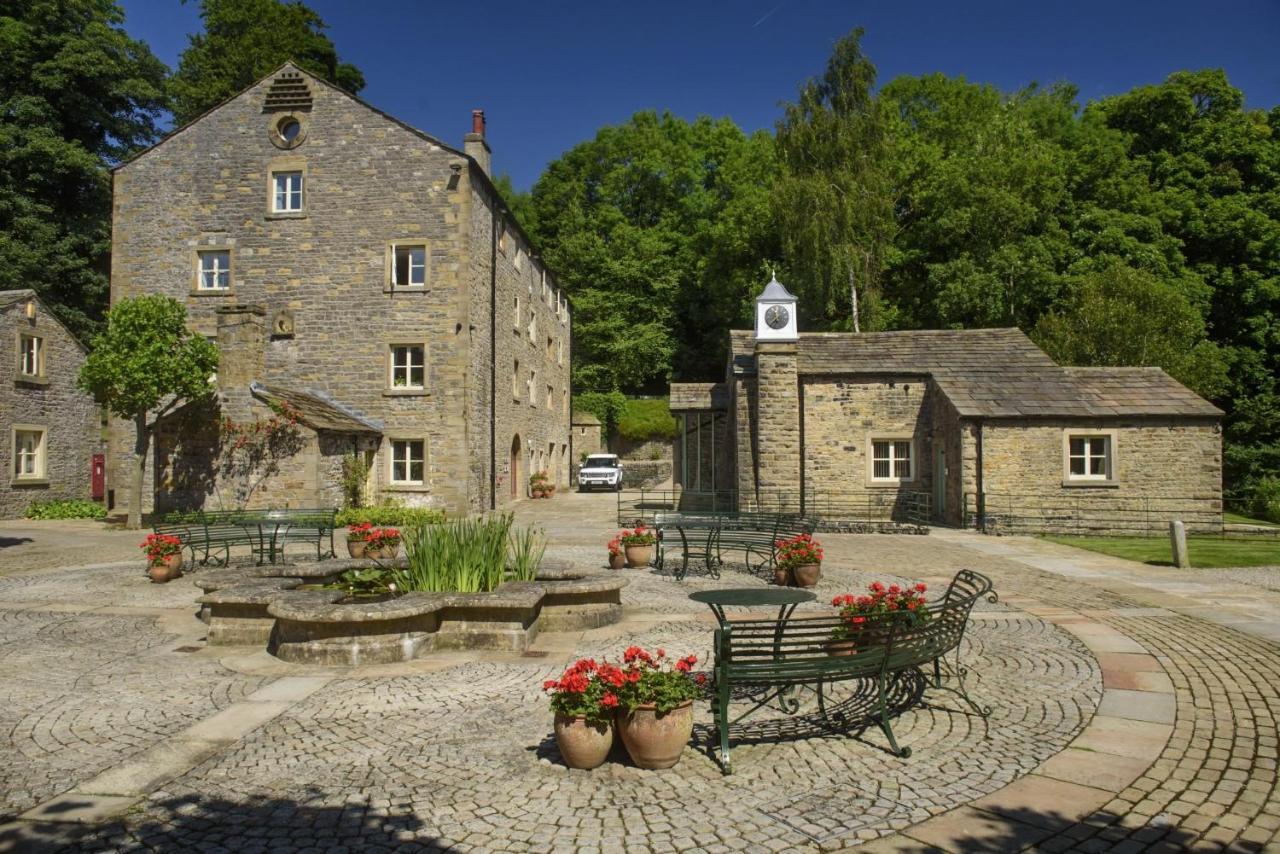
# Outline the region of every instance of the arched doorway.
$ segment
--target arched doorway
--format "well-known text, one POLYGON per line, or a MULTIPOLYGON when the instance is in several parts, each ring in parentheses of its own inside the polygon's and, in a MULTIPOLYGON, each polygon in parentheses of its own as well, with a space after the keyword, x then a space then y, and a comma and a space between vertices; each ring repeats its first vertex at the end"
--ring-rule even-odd
POLYGON ((521 470, 522 456, 522 448, 520 436, 516 434, 513 438, 510 453, 510 498, 515 499, 520 497, 520 485, 523 481, 521 470))

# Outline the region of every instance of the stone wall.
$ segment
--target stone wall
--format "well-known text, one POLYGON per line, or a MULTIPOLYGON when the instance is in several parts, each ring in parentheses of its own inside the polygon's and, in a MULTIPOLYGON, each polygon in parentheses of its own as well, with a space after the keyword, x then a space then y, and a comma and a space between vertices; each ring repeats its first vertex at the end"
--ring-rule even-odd
MULTIPOLYGON (((1022 525, 1046 529, 1122 531, 1126 529, 1164 531, 1172 518, 1181 518, 1193 527, 1214 527, 1221 524, 1221 433, 1218 424, 1177 419, 1014 421, 985 422, 982 427, 983 470, 988 516, 998 525, 1022 525), (1090 485, 1064 481, 1064 432, 1114 432, 1114 484, 1090 485)), ((976 498, 969 496, 970 509, 976 508, 976 498)))
MULTIPOLYGON (((507 216, 500 216, 497 231, 490 240, 493 200, 481 193, 474 207, 478 247, 485 235, 483 263, 476 268, 480 274, 472 289, 483 290, 488 305, 490 254, 496 258, 496 355, 493 360, 496 378, 496 505, 501 506, 528 495, 530 474, 543 469, 558 486, 566 489, 570 483, 569 434, 570 427, 569 380, 570 349, 569 316, 552 276, 538 260, 530 256, 530 248, 507 216)), ((487 376, 489 358, 477 358, 487 376)), ((488 431, 487 418, 481 429, 488 431)))
POLYGON ((659 439, 653 439, 637 441, 616 436, 610 443, 610 451, 616 454, 622 459, 651 461, 662 460, 671 461, 673 454, 673 440, 659 439))
POLYGON ((798 496, 801 488, 801 443, 799 386, 797 371, 796 349, 794 344, 760 344, 756 352, 756 378, 757 396, 755 416, 758 431, 755 440, 757 459, 756 477, 759 498, 766 509, 775 500, 790 502, 790 496, 798 496))
POLYGON ((587 456, 594 454, 605 452, 605 448, 602 435, 602 426, 597 422, 585 422, 572 424, 572 452, 575 464, 579 464, 587 456))
POLYGON ((835 512, 842 508, 856 518, 878 518, 906 513, 899 494, 905 491, 927 493, 933 487, 931 414, 934 394, 923 377, 904 375, 848 378, 809 376, 803 377, 803 394, 805 463, 804 478, 806 493, 824 497, 835 512), (875 438, 905 438, 913 442, 914 479, 903 483, 872 483, 870 472, 871 441, 875 438))
MULTIPOLYGON (((371 477, 374 497, 456 510, 486 508, 490 500, 490 257, 494 250, 493 197, 471 161, 309 77, 314 107, 298 115, 305 141, 285 152, 269 132, 281 114, 262 112, 265 80, 115 172, 112 300, 143 293, 166 293, 186 303, 194 331, 213 337, 216 307, 234 303, 262 304, 272 333, 263 353, 263 383, 321 393, 385 427, 371 477), (426 389, 418 392, 391 387, 387 354, 392 343, 426 346, 426 389), (420 486, 390 484, 390 441, 393 437, 426 441, 426 483, 420 486), (268 184, 273 169, 299 170, 306 176, 303 213, 270 214, 268 184), (391 285, 391 247, 398 242, 426 247, 426 286, 391 285), (230 251, 231 287, 225 291, 196 290, 196 252, 205 247, 230 251), (292 318, 293 332, 278 333, 273 321, 284 311, 292 318)), ((553 322, 555 300, 525 303, 538 315, 538 332, 565 337, 563 363, 550 370, 537 358, 547 343, 514 340, 509 305, 515 292, 533 293, 535 267, 523 246, 522 269, 515 269, 516 232, 509 230, 497 263, 497 455, 501 481, 513 435, 521 432, 528 459, 556 444, 558 456, 567 457, 568 417, 510 400, 510 360, 522 344, 522 361, 539 369, 539 384, 568 388, 567 310, 553 322)), ((123 484, 132 450, 127 425, 113 424, 109 478, 123 484)), ((508 479, 499 485, 499 501, 511 494, 508 479)), ((317 469, 331 474, 337 464, 330 459, 317 469)), ((318 488, 328 495, 336 486, 327 482, 318 488)))
POLYGON ((86 354, 74 338, 39 301, 35 301, 35 319, 26 316, 28 302, 35 299, 34 294, 28 299, 19 299, 0 309, 0 468, 0 518, 21 518, 30 502, 58 499, 86 499, 90 497, 92 455, 102 450, 98 410, 91 397, 74 386, 86 354), (45 429, 44 476, 24 481, 15 480, 14 425, 26 425, 45 429), (43 375, 28 379, 19 377, 19 335, 24 332, 41 338, 44 351, 43 375))

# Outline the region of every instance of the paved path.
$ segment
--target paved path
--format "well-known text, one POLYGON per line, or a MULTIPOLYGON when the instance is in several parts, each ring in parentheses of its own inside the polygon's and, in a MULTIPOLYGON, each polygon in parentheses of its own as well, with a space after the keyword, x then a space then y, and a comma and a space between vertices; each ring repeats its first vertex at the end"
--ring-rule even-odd
MULTIPOLYGON (((710 615, 686 599, 690 590, 763 583, 741 572, 678 584, 646 570, 628 570, 625 623, 590 632, 541 636, 531 658, 491 653, 459 654, 359 671, 284 666, 261 651, 202 649, 203 625, 192 617, 190 586, 143 583, 139 566, 9 572, 0 582, 0 722, 10 738, 0 749, 0 815, 23 816, 0 829, 0 848, 279 850, 835 850, 865 842, 858 850, 1181 850, 1258 850, 1277 842, 1276 739, 1280 653, 1267 634, 1275 624, 1274 602, 1213 600, 1220 593, 1176 586, 1201 583, 1047 544, 948 532, 927 537, 829 535, 822 596, 857 588, 873 578, 922 578, 936 584, 966 565, 992 575, 1003 601, 976 612, 965 655, 975 674, 974 694, 997 709, 990 723, 939 708, 905 713, 894 728, 916 753, 904 762, 885 753, 879 732, 834 737, 807 721, 772 721, 734 747, 735 775, 723 778, 706 754, 691 749, 671 772, 645 772, 618 762, 593 772, 567 771, 558 761, 538 684, 578 654, 616 655, 631 641, 708 655, 710 615)), ((520 505, 518 516, 546 527, 554 553, 597 567, 611 526, 611 496, 568 496, 520 505)), ((707 711, 700 709, 696 741, 705 747, 707 711)), ((102 554, 97 544, 80 552, 81 564, 102 554)))

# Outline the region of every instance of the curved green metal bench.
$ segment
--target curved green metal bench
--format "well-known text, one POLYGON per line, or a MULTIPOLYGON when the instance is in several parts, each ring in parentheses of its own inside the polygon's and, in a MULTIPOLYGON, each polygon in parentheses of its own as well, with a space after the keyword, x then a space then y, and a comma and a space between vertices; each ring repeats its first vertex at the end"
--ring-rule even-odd
POLYGON ((775 620, 728 620, 715 631, 712 702, 722 771, 730 774, 730 727, 777 699, 780 709, 791 715, 799 710, 798 687, 813 687, 820 715, 827 716, 825 685, 860 678, 872 682, 875 694, 870 716, 883 732, 895 756, 910 757, 911 747, 898 745, 890 720, 902 711, 891 707, 890 696, 894 681, 907 671, 933 669, 933 680, 923 678, 928 688, 954 692, 977 714, 985 719, 992 710, 975 702, 967 693, 963 680, 968 671, 959 662, 959 649, 973 604, 981 597, 996 600, 990 580, 978 573, 963 569, 952 581, 944 598, 929 605, 930 620, 916 624, 909 613, 894 613, 868 619, 859 632, 852 655, 833 655, 832 631, 844 623, 837 615, 794 619, 781 623, 775 620), (763 696, 736 718, 730 719, 730 704, 735 688, 763 689, 763 696), (944 660, 955 652, 955 663, 944 660))
POLYGON ((677 580, 683 580, 687 576, 690 559, 703 561, 711 577, 718 578, 726 551, 738 551, 749 567, 753 565, 771 568, 776 561, 776 542, 781 539, 788 539, 803 533, 812 533, 818 523, 817 517, 789 514, 745 512, 711 514, 665 513, 656 514, 653 525, 659 537, 655 565, 660 571, 666 568, 667 552, 679 542, 681 565, 674 573, 677 580))
POLYGON ((274 563, 288 543, 303 543, 316 549, 316 559, 335 556, 333 535, 335 526, 336 511, 330 508, 291 508, 275 510, 204 511, 172 514, 152 526, 155 532, 179 537, 194 563, 199 552, 201 565, 215 562, 225 566, 229 561, 231 547, 248 545, 260 563, 274 563))

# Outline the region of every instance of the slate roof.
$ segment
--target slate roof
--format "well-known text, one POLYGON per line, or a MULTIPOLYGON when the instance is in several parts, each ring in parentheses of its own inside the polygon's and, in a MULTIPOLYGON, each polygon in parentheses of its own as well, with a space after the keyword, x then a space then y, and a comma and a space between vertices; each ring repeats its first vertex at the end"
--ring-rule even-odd
POLYGON ((573 411, 571 418, 571 425, 600 425, 599 418, 590 412, 580 411, 573 411))
MULTIPOLYGON (((1060 367, 1017 328, 965 330, 921 330, 869 333, 802 333, 797 343, 797 363, 801 374, 885 374, 930 376, 963 417, 1019 418, 1024 417, 1146 417, 1171 416, 1220 418, 1224 413, 1158 368, 1060 367)), ((731 368, 735 374, 754 374, 754 334, 748 330, 731 331, 731 368)))
POLYGON ((729 399, 728 388, 725 383, 672 383, 670 387, 670 401, 669 406, 672 411, 727 409, 729 399))
POLYGON ((0 307, 5 307, 14 303, 27 300, 35 296, 35 291, 31 289, 17 289, 15 290, 0 290, 0 307))
POLYGON ((265 401, 283 402, 298 411, 301 422, 314 429, 345 433, 381 434, 384 427, 381 423, 367 418, 320 393, 308 392, 255 383, 250 386, 251 393, 265 401))
POLYGON ((1156 367, 1062 367, 1028 369, 1020 366, 969 373, 951 370, 935 373, 934 381, 962 416, 997 417, 1035 417, 1058 416, 1117 417, 1187 416, 1217 418, 1223 415, 1222 411, 1156 367))

